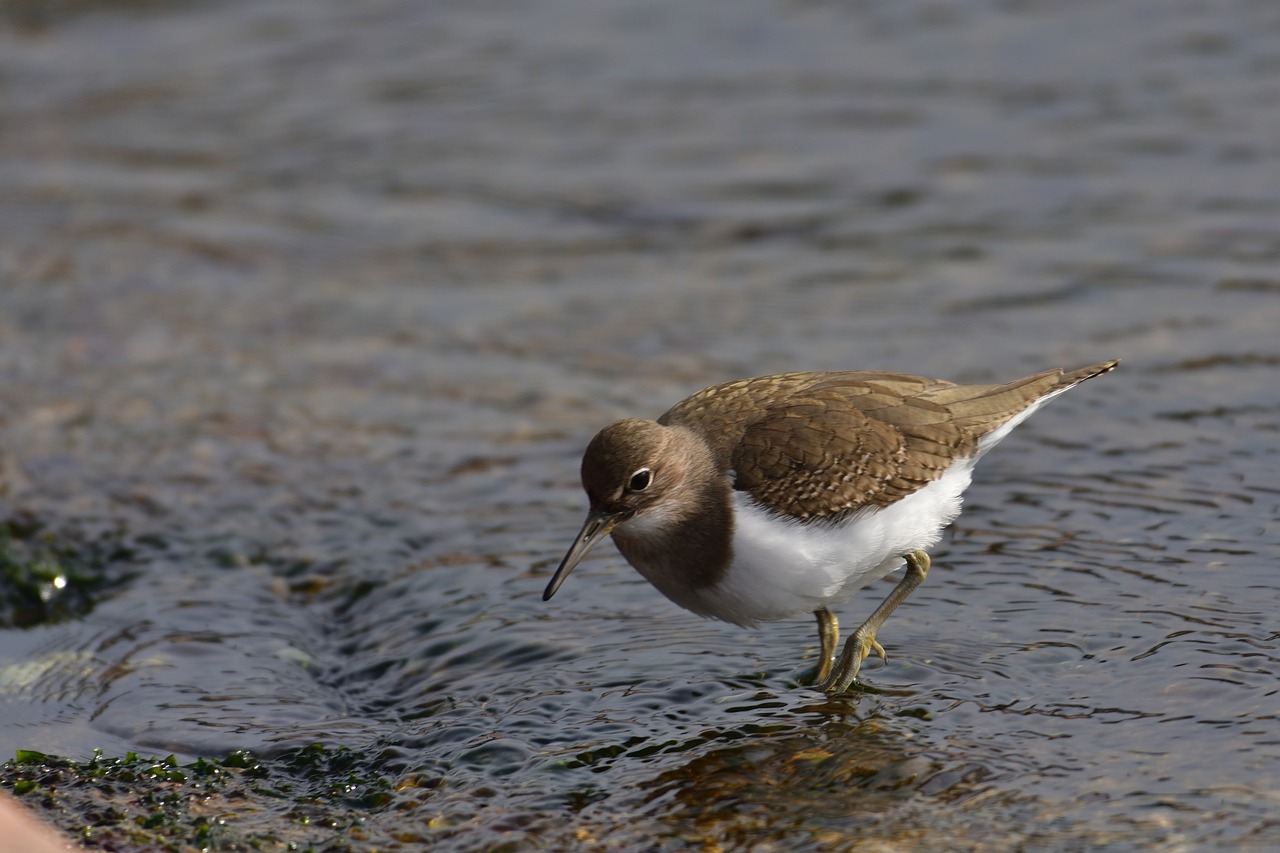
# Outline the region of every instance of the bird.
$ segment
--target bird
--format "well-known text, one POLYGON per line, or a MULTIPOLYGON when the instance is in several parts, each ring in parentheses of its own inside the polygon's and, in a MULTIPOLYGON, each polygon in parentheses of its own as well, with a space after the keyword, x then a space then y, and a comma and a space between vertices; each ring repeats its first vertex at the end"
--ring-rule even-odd
POLYGON ((1041 406, 1078 384, 1116 369, 1118 358, 1073 370, 1049 369, 1007 383, 967 385, 893 372, 842 371, 780 373, 714 385, 678 402, 655 420, 626 417, 600 429, 585 449, 580 474, 590 507, 585 521, 545 589, 542 600, 549 600, 590 550, 609 535, 626 561, 669 600, 693 613, 748 628, 809 613, 816 617, 820 647, 814 684, 829 696, 849 691, 872 651, 887 664, 887 654, 876 637, 887 618, 924 580, 932 563, 927 553, 958 514, 976 462, 1041 406), (850 637, 838 659, 839 621, 830 608, 905 565, 901 581, 850 637))

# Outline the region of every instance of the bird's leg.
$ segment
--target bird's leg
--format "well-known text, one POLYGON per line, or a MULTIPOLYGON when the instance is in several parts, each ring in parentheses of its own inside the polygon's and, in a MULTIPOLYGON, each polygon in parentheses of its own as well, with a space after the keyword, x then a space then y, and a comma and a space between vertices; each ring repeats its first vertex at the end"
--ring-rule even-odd
POLYGON ((884 649, 876 640, 877 632, 893 611, 924 581, 931 564, 929 556, 921 549, 905 555, 907 566, 904 576, 895 588, 848 640, 834 671, 818 685, 826 693, 833 694, 845 691, 854 681, 862 663, 873 650, 884 660, 888 661, 884 649))
POLYGON ((839 634, 838 620, 831 611, 824 607, 814 611, 817 620, 820 643, 820 653, 818 669, 815 678, 815 683, 822 683, 828 676, 831 670, 834 655, 837 649, 839 634))

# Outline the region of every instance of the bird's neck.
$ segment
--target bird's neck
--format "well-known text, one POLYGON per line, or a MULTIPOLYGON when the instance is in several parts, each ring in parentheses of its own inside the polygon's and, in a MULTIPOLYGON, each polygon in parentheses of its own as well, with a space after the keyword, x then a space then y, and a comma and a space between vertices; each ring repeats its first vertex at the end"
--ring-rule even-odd
POLYGON ((622 555, 652 583, 670 597, 675 598, 670 589, 696 590, 714 586, 727 572, 733 556, 732 547, 734 524, 728 477, 720 476, 690 488, 679 503, 665 511, 657 509, 649 519, 638 518, 613 530, 613 538, 622 555))

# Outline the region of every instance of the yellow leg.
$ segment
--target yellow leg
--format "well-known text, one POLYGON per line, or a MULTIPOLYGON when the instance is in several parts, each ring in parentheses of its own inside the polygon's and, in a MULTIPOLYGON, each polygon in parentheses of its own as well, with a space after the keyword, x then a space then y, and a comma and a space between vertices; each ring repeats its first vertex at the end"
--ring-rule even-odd
POLYGON ((923 582, 932 563, 924 551, 919 550, 906 555, 907 568, 904 576, 897 586, 864 623, 850 637, 834 670, 818 686, 828 694, 842 693, 853 683, 864 660, 874 651, 884 660, 888 661, 884 649, 876 640, 877 632, 893 611, 923 582))
POLYGON ((839 634, 838 620, 831 611, 824 607, 813 612, 817 619, 820 644, 820 656, 815 682, 819 684, 826 680, 831 670, 834 655, 837 649, 839 634))

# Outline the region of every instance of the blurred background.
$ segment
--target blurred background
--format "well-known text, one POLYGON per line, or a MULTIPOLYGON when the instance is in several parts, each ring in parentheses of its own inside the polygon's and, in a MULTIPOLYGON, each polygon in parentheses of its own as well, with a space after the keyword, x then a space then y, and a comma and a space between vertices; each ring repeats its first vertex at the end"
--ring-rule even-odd
MULTIPOLYGON (((0 0, 0 750, 7 790, 90 846, 184 843, 216 849, 593 849, 698 850, 1271 848, 1280 843, 1277 711, 1280 514, 1280 6, 1266 0, 1132 0, 1128 2, 709 0, 124 2, 0 0), (539 594, 582 520, 577 464, 589 436, 616 416, 651 416, 712 382, 783 370, 882 368, 982 383, 1122 356, 1122 368, 1053 402, 987 457, 927 581, 880 633, 891 658, 864 669, 865 693, 830 701, 805 686, 815 648, 808 618, 749 632, 696 618, 662 599, 609 547, 598 549, 550 604, 539 594), (175 760, 130 771, 128 753, 175 760)), ((854 626, 895 578, 839 610, 854 626)))

